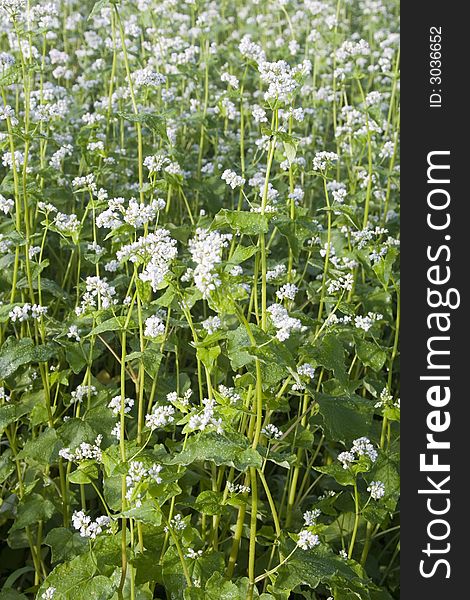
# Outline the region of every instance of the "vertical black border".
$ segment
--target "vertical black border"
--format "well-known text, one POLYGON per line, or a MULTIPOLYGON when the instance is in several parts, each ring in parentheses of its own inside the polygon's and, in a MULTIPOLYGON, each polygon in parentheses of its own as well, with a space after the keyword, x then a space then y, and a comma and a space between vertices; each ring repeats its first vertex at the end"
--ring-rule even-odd
MULTIPOLYGON (((423 2, 403 0, 401 6, 402 77, 401 192, 402 264, 401 268, 402 318, 401 335, 402 469, 401 598, 435 600, 470 597, 466 580, 470 569, 464 544, 470 532, 468 492, 469 468, 466 462, 470 432, 467 424, 470 411, 470 396, 467 383, 470 373, 469 318, 467 314, 470 247, 470 190, 466 184, 470 172, 469 111, 468 89, 469 85, 469 55, 470 29, 461 4, 434 0, 423 2), (420 471, 420 454, 426 451, 427 415, 433 408, 427 403, 426 394, 430 381, 420 381, 420 375, 427 375, 427 341, 433 330, 428 328, 427 317, 433 310, 427 305, 427 271, 431 264, 426 255, 428 246, 435 248, 447 243, 452 254, 447 263, 443 252, 440 264, 451 268, 451 278, 446 287, 458 288, 462 302, 458 309, 438 309, 450 313, 451 325, 449 333, 451 354, 441 361, 449 363, 451 399, 445 410, 450 412, 451 424, 449 429, 435 438, 451 442, 450 450, 439 451, 439 462, 450 464, 450 473, 434 473, 434 480, 438 484, 449 474, 451 479, 443 488, 449 489, 449 494, 419 494, 417 490, 433 488, 426 479, 433 474, 420 471), (451 225, 445 232, 432 231, 427 224, 427 195, 431 187, 427 182, 427 153, 437 150, 450 150, 450 185, 446 186, 451 195, 450 213, 451 225), (430 81, 430 27, 442 27, 442 85, 432 85, 430 81), (433 518, 446 518, 451 528, 449 537, 441 541, 432 541, 426 529, 433 518), (435 498, 434 508, 445 507, 447 497, 451 503, 449 512, 441 517, 430 515, 427 506, 428 497, 435 498), (425 579, 420 573, 420 561, 425 560, 424 570, 429 573, 440 558, 448 561, 450 570, 441 562, 433 576, 425 579), (443 106, 430 108, 429 97, 433 89, 441 89, 443 106), (429 541, 433 549, 443 549, 450 543, 449 552, 427 555, 423 552, 429 541), (448 233, 450 240, 443 240, 448 233)), ((445 531, 443 527, 433 529, 437 535, 445 531)))

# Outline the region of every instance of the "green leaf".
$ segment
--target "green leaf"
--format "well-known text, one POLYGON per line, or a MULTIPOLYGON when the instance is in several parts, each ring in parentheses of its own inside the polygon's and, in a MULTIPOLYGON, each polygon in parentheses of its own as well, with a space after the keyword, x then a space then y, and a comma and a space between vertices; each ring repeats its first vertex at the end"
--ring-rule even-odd
POLYGON ((14 463, 12 459, 12 453, 9 448, 4 450, 0 456, 0 484, 4 482, 11 474, 15 469, 14 463))
POLYGON ((276 340, 272 340, 269 345, 265 345, 256 347, 251 346, 249 349, 251 355, 258 357, 261 367, 263 383, 270 386, 274 385, 289 375, 296 372, 296 364, 292 355, 285 345, 276 340))
POLYGON ((27 596, 11 588, 4 588, 0 593, 0 600, 27 600, 27 596))
POLYGON ((383 498, 378 501, 371 501, 371 504, 384 507, 385 512, 394 512, 400 493, 400 477, 399 470, 400 468, 399 455, 394 453, 379 452, 379 456, 369 472, 364 476, 368 483, 375 481, 381 481, 385 487, 385 494, 383 498))
POLYGON ((222 514, 224 509, 223 502, 223 493, 209 490, 207 490, 200 493, 197 498, 194 506, 197 511, 203 514, 210 515, 217 515, 222 514))
POLYGON ((167 462, 167 464, 178 464, 186 466, 194 462, 209 461, 214 462, 217 466, 224 465, 232 466, 238 470, 245 471, 251 466, 261 467, 262 463, 262 457, 254 450, 247 452, 247 442, 242 436, 231 435, 229 439, 228 434, 218 434, 214 432, 202 432, 189 438, 185 449, 167 462))
POLYGON ((340 463, 336 462, 329 465, 323 466, 315 466, 313 470, 323 473, 332 477, 339 484, 344 486, 349 485, 353 485, 355 481, 355 477, 348 469, 344 469, 340 463))
POLYGON ((237 329, 229 331, 227 334, 227 353, 233 370, 235 371, 245 366, 250 363, 254 362, 254 358, 247 349, 250 345, 250 340, 244 326, 240 325, 237 329))
POLYGON ((291 163, 295 158, 297 150, 295 144, 288 142, 283 142, 284 149, 285 155, 288 161, 291 163))
POLYGON ((222 227, 229 227, 234 231, 249 235, 258 235, 261 233, 267 233, 269 229, 269 224, 268 215, 263 215, 259 213, 239 211, 234 211, 226 209, 221 209, 215 217, 211 225, 211 229, 216 229, 222 227))
POLYGON ((288 563, 280 568, 278 574, 276 581, 276 588, 291 590, 300 585, 307 585, 314 590, 320 583, 331 585, 341 580, 345 584, 344 587, 350 586, 362 588, 361 579, 353 569, 340 557, 334 554, 330 548, 320 545, 308 551, 298 549, 288 563))
POLYGON ((347 383, 348 378, 345 365, 345 354, 343 346, 339 338, 334 334, 326 334, 321 340, 318 350, 314 355, 318 364, 333 372, 336 378, 343 385, 347 383))
POLYGON ((225 578, 219 573, 214 573, 207 583, 205 589, 206 598, 213 600, 242 600, 237 587, 234 583, 225 580, 225 578))
POLYGON ((86 538, 81 537, 79 533, 70 531, 70 530, 63 527, 58 527, 49 531, 44 541, 44 543, 50 547, 52 555, 51 558, 52 562, 63 562, 68 561, 87 551, 89 545, 86 538))
POLYGON ((111 0, 97 0, 99 1, 95 2, 91 12, 88 18, 88 20, 92 19, 94 17, 98 14, 100 13, 101 9, 105 8, 111 4, 111 0))
POLYGON ((150 500, 142 502, 141 506, 137 507, 131 508, 121 513, 123 517, 133 518, 134 520, 156 526, 158 526, 161 524, 162 518, 161 512, 156 504, 150 500))
MULTIPOLYGON (((18 579, 23 575, 30 572, 34 572, 34 568, 30 565, 26 565, 17 569, 11 573, 5 581, 3 585, 3 589, 11 588, 18 579)), ((2 596, 0 592, 0 600, 2 596)), ((17 593, 19 592, 14 592, 17 593)))
POLYGON ((369 366, 376 372, 380 370, 384 365, 387 357, 386 352, 375 343, 367 340, 358 340, 356 343, 356 349, 358 357, 365 366, 369 366))
MULTIPOLYGON (((259 251, 259 248, 255 246, 244 246, 238 245, 229 260, 229 265, 237 265, 247 260, 259 251)), ((231 266, 227 268, 231 269, 231 266)))
POLYGON ((96 560, 90 551, 73 559, 69 562, 63 563, 54 568, 42 584, 37 593, 39 599, 48 587, 52 587, 57 588, 53 600, 83 600, 84 598, 96 600, 109 600, 115 592, 116 586, 108 577, 96 574, 96 560))
POLYGON ((163 557, 162 566, 162 572, 163 582, 165 589, 166 596, 175 600, 183 600, 184 596, 184 591, 187 585, 178 554, 176 549, 174 546, 170 546, 163 557))
POLYGON ((31 411, 33 407, 32 403, 24 402, 19 403, 11 404, 6 404, 0 407, 0 433, 2 433, 8 425, 15 422, 23 416, 31 411))
POLYGON ((373 269, 384 288, 387 289, 392 274, 393 266, 398 256, 398 252, 396 248, 389 248, 385 257, 380 259, 379 262, 373 265, 373 269))
POLYGON ((57 453, 56 445, 58 440, 55 429, 48 428, 39 434, 36 438, 30 439, 26 442, 22 450, 18 453, 17 458, 32 463, 36 463, 45 466, 49 465, 53 455, 57 453))
POLYGON ((316 396, 319 406, 319 412, 322 417, 322 426, 328 438, 334 440, 339 441, 345 444, 349 444, 355 439, 364 436, 370 436, 371 429, 374 411, 374 402, 370 400, 354 394, 348 397, 342 396, 335 397, 322 394, 316 396))
POLYGON ((46 344, 35 346, 33 340, 29 338, 23 338, 19 340, 13 337, 9 337, 4 343, 0 350, 0 372, 3 379, 5 379, 13 374, 20 366, 34 362, 43 362, 49 360, 55 354, 55 350, 51 344, 46 344))
POLYGON ((309 239, 318 234, 318 228, 310 219, 299 217, 294 220, 284 216, 275 216, 274 223, 281 234, 285 237, 292 252, 295 258, 298 259, 305 240, 309 239))
POLYGON ((165 119, 161 116, 157 115, 153 113, 141 113, 136 115, 135 113, 125 112, 118 111, 118 115, 127 120, 131 122, 140 123, 146 126, 154 132, 160 135, 165 141, 169 141, 168 139, 165 119))
POLYGON ((51 518, 55 511, 55 508, 51 501, 36 493, 32 493, 19 502, 18 507, 17 517, 9 532, 13 532, 19 530, 31 525, 35 525, 40 521, 46 521, 51 518))
MULTIPOLYGON (((110 331, 119 331, 124 330, 124 325, 126 321, 126 316, 119 316, 108 319, 94 327, 91 331, 86 337, 91 337, 89 336, 101 334, 110 331)), ((130 322, 126 330, 132 329, 136 325, 130 322)))
POLYGON ((67 476, 68 481, 75 484, 87 484, 94 480, 98 478, 98 467, 94 462, 86 461, 81 463, 75 471, 71 473, 67 476))
POLYGON ((211 373, 216 363, 217 359, 221 352, 220 346, 216 345, 210 348, 198 347, 196 353, 198 358, 204 365, 208 370, 211 373))
POLYGON ((66 359, 68 364, 74 373, 76 374, 80 373, 87 363, 87 359, 85 355, 84 350, 77 344, 68 343, 66 346, 66 359))

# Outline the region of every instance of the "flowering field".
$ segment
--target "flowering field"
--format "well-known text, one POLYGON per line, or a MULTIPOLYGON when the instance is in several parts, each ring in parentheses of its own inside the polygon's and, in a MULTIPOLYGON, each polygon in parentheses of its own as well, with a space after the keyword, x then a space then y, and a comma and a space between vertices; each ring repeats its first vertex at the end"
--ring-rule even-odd
POLYGON ((399 598, 398 339, 400 316, 398 254, 399 17, 397 0, 147 0, 53 1, 0 0, 0 537, 0 600, 43 599, 66 600, 252 600, 389 600, 399 598))

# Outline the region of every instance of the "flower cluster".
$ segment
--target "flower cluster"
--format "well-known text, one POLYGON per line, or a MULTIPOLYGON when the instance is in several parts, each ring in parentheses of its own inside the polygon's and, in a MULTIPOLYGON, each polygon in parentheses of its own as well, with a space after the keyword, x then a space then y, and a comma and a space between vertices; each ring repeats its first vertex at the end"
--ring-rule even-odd
POLYGON ((105 530, 109 528, 111 521, 110 517, 106 516, 100 516, 95 520, 93 521, 90 516, 86 515, 84 511, 74 511, 72 518, 72 524, 75 529, 79 531, 81 537, 84 537, 94 539, 105 530))
POLYGON ((196 265, 195 268, 187 272, 187 276, 192 276, 196 287, 206 299, 220 284, 221 280, 215 270, 217 265, 222 262, 222 252, 232 238, 231 234, 222 234, 217 231, 210 231, 200 228, 196 230, 196 236, 189 241, 189 250, 193 261, 196 265))
POLYGON ((338 455, 338 460, 341 462, 344 469, 348 469, 351 465, 361 457, 364 456, 368 457, 372 463, 376 461, 378 453, 371 442, 367 437, 362 437, 354 440, 351 448, 349 451, 343 452, 338 455))
POLYGON ((72 452, 69 447, 65 447, 59 450, 59 455, 65 460, 71 462, 80 462, 86 460, 96 460, 99 464, 102 460, 102 451, 101 449, 102 435, 98 435, 93 444, 86 442, 81 442, 72 452))

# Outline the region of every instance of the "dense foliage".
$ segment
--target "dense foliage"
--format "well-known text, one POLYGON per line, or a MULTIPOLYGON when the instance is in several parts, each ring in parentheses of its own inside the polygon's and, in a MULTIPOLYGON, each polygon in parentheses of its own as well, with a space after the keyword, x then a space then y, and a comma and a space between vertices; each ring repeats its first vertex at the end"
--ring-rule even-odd
POLYGON ((398 258, 399 17, 396 0, 147 0, 53 1, 0 0, 0 470, 1 600, 244 599, 389 600, 399 597, 398 582, 398 337, 400 317, 398 258))

